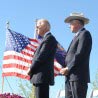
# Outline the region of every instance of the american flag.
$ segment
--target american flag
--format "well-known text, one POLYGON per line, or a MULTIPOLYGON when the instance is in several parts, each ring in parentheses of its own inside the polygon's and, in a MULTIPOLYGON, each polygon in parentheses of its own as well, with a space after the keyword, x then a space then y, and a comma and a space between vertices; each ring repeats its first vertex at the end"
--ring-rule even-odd
MULTIPOLYGON (((21 34, 10 29, 8 29, 6 33, 6 42, 4 55, 3 62, 2 72, 2 76, 16 76, 20 78, 27 79, 29 80, 29 76, 27 74, 28 69, 32 63, 32 58, 33 60, 34 53, 37 47, 39 46, 40 42, 36 39, 32 39, 25 36, 21 34)), ((57 57, 61 56, 60 55, 60 54, 61 53, 57 52, 59 54, 57 54, 54 60, 54 74, 55 76, 59 75, 59 72, 62 67, 62 65, 61 65, 62 63, 58 63, 57 59, 56 58, 57 57)), ((59 49, 61 48, 57 49, 57 50, 61 50, 59 49)))

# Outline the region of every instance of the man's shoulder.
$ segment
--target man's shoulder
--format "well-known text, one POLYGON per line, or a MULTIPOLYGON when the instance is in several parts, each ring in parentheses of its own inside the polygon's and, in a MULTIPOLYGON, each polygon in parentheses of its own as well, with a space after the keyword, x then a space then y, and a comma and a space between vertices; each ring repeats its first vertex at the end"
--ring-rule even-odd
POLYGON ((55 36, 51 33, 50 32, 47 36, 47 38, 55 39, 56 40, 55 36))
POLYGON ((91 35, 90 31, 84 28, 81 32, 80 35, 90 35, 91 37, 91 35))
POLYGON ((90 31, 85 28, 84 28, 80 31, 82 32, 86 33, 84 32, 90 33, 90 31))

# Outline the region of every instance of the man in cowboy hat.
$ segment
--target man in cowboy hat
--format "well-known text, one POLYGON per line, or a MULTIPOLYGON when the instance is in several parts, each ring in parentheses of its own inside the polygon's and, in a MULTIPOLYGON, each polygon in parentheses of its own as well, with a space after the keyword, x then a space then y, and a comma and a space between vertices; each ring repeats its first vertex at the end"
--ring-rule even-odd
POLYGON ((89 62, 90 54, 92 46, 92 38, 90 32, 84 28, 85 25, 89 23, 89 19, 84 17, 83 13, 71 13, 71 15, 65 19, 65 23, 69 23, 70 24, 70 28, 73 33, 75 33, 75 36, 72 41, 68 49, 67 54, 65 59, 66 65, 66 67, 61 69, 60 72, 62 74, 66 76, 65 89, 65 94, 66 98, 86 98, 87 91, 88 85, 86 84, 90 82, 89 67, 89 62))

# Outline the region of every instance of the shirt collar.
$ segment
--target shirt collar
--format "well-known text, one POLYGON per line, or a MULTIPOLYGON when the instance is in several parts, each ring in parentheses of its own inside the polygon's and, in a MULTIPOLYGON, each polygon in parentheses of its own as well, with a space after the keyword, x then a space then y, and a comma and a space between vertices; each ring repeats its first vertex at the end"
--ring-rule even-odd
POLYGON ((50 33, 49 31, 45 33, 43 37, 47 37, 45 36, 50 33))
POLYGON ((75 35, 75 36, 79 36, 78 35, 80 32, 84 27, 82 27, 82 28, 78 30, 78 31, 75 35))

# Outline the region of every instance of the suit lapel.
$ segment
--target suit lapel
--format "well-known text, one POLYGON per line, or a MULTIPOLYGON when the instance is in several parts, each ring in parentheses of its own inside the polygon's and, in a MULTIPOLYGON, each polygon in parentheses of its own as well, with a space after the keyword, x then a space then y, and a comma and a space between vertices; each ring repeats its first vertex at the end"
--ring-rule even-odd
POLYGON ((67 52, 67 54, 72 44, 80 34, 81 33, 86 30, 85 29, 84 27, 78 34, 78 35, 74 37, 70 44, 68 49, 67 52))
POLYGON ((48 38, 46 37, 52 34, 51 33, 48 33, 44 38, 44 39, 48 38))
POLYGON ((46 40, 49 35, 51 35, 51 33, 48 33, 43 39, 41 43, 41 44, 46 40))
POLYGON ((39 48, 40 50, 40 48, 49 35, 51 35, 51 33, 48 33, 42 40, 42 41, 36 50, 36 52, 39 48))
POLYGON ((74 40, 72 40, 68 48, 67 52, 67 54, 69 50, 73 41, 74 40))

